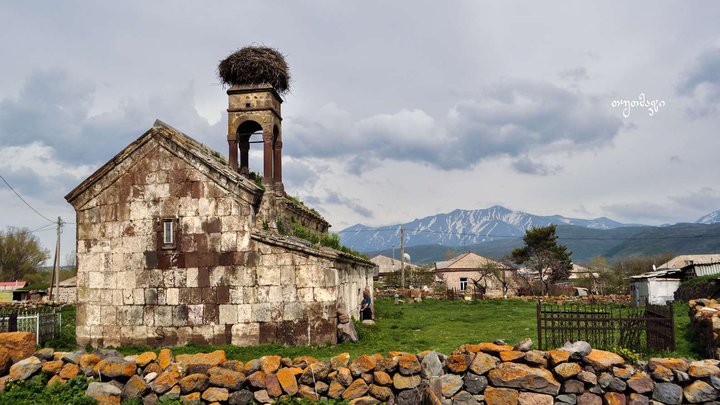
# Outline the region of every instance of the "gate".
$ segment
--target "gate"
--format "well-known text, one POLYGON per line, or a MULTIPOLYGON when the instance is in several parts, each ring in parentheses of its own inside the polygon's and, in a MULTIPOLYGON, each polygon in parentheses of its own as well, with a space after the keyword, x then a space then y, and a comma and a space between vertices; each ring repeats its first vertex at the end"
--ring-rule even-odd
POLYGON ((652 305, 636 308, 605 303, 581 304, 576 303, 566 304, 543 303, 537 300, 537 324, 539 349, 544 350, 560 347, 567 341, 587 341, 594 348, 609 350, 616 346, 639 352, 675 350, 673 305, 661 306, 652 305))

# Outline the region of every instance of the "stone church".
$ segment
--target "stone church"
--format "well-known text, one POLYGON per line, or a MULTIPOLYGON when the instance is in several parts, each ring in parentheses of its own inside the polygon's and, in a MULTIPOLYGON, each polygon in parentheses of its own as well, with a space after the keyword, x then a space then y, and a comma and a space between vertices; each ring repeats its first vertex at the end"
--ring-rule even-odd
POLYGON ((228 159, 159 120, 148 130, 70 192, 65 198, 75 208, 77 229, 77 341, 79 345, 110 346, 125 344, 146 344, 154 346, 182 345, 186 343, 251 345, 265 343, 297 345, 336 343, 337 309, 344 309, 357 318, 363 289, 371 287, 374 265, 367 260, 288 235, 286 231, 299 227, 320 234, 328 231, 329 225, 318 213, 287 197, 282 181, 282 101, 277 85, 240 79, 229 83, 228 132, 228 159), (248 156, 251 145, 262 145, 263 157, 262 178, 251 175, 248 156))

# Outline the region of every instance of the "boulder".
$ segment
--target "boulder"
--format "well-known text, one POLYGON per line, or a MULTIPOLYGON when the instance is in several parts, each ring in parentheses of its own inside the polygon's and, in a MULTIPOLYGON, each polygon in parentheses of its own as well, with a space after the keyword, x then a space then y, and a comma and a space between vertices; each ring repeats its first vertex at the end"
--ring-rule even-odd
POLYGON ((245 405, 250 404, 254 400, 254 396, 252 392, 246 389, 244 389, 239 391, 231 393, 229 396, 228 401, 228 405, 245 405))
POLYGON ((287 368, 281 368, 276 374, 278 380, 284 392, 291 396, 295 395, 298 390, 298 385, 294 374, 287 368))
POLYGON ((278 379, 275 374, 265 374, 265 388, 271 398, 276 398, 282 395, 283 391, 278 379))
POLYGON ((509 362, 518 360, 524 358, 525 352, 518 351, 514 350, 509 350, 511 351, 504 351, 499 353, 499 355, 500 359, 504 362, 509 362))
POLYGON ((64 367, 60 370, 59 375, 59 377, 63 379, 69 379, 74 378, 78 376, 80 372, 80 369, 78 365, 70 363, 68 363, 64 365, 64 367))
POLYGON ((49 374, 56 374, 60 372, 64 366, 66 364, 61 360, 54 360, 52 361, 46 361, 46 362, 42 364, 42 372, 49 374))
POLYGON ((553 405, 554 401, 552 396, 550 395, 536 393, 524 392, 519 393, 518 401, 519 405, 553 405))
POLYGON ((582 369, 579 364, 575 363, 562 363, 557 365, 553 370, 556 375, 562 379, 567 379, 575 376, 582 371, 582 369))
POLYGON ((717 390, 709 384, 701 380, 697 380, 692 383, 686 386, 683 391, 686 400, 691 403, 707 402, 716 400, 718 398, 719 394, 718 390, 717 390))
POLYGON ((547 356, 546 352, 541 351, 537 350, 531 350, 526 352, 524 358, 525 362, 543 367, 547 367, 548 363, 547 356))
POLYGON ((143 367, 147 366, 150 362, 155 361, 158 357, 156 353, 152 352, 145 352, 135 357, 136 358, 136 362, 139 367, 143 367))
POLYGON ((396 403, 399 405, 416 405, 421 403, 422 396, 420 390, 414 389, 409 389, 401 391, 396 398, 396 403))
POLYGON ((623 393, 615 392, 609 392, 604 394, 605 403, 608 405, 626 405, 626 397, 623 393))
POLYGON ((566 350, 560 349, 550 350, 546 353, 550 360, 550 364, 553 366, 569 361, 570 357, 572 353, 566 350))
POLYGON ((359 337, 356 330, 353 322, 348 322, 346 323, 339 323, 337 326, 337 337, 339 343, 348 342, 359 342, 359 337))
POLYGON ((406 354, 398 357, 398 369, 401 374, 406 375, 413 375, 419 373, 421 370, 420 362, 418 360, 417 356, 413 354, 406 354))
POLYGON ((418 375, 408 376, 404 376, 399 373, 396 373, 393 378, 393 385, 397 390, 410 389, 415 388, 419 386, 421 382, 421 377, 418 375))
POLYGON ((213 367, 207 371, 209 377, 208 381, 209 385, 217 387, 225 388, 231 391, 236 391, 241 389, 246 379, 243 373, 220 367, 213 367))
POLYGON ((579 372, 576 377, 577 379, 584 382, 588 384, 594 385, 598 383, 597 375, 595 373, 583 370, 584 371, 579 372))
POLYGON ((513 389, 503 388, 488 387, 484 392, 484 397, 486 405, 517 405, 519 400, 519 395, 518 391, 513 389))
POLYGON ((468 392, 464 391, 459 391, 456 395, 452 397, 452 405, 479 405, 481 404, 473 395, 468 392))
POLYGON ((654 379, 659 381, 668 382, 672 381, 674 379, 674 375, 671 369, 668 368, 661 365, 655 365, 653 370, 651 374, 654 379))
POLYGON ((649 398, 643 395, 635 393, 631 393, 629 396, 628 405, 648 405, 651 403, 650 402, 649 398))
POLYGON ((194 373, 180 379, 178 383, 180 387, 182 394, 186 394, 192 392, 200 392, 206 389, 208 385, 208 375, 201 373, 194 373))
POLYGON ((675 384, 669 383, 660 383, 656 384, 652 394, 652 399, 666 404, 673 405, 678 405, 682 403, 683 393, 683 389, 679 386, 675 384))
POLYGON ((332 357, 330 361, 332 369, 336 370, 341 367, 348 367, 350 359, 350 357, 349 353, 345 352, 343 353, 342 353, 332 357))
POLYGON ((479 344, 468 344, 464 345, 465 349, 469 352, 477 353, 479 352, 492 353, 497 354, 503 351, 508 351, 513 350, 513 346, 505 345, 504 344, 500 345, 495 343, 481 343, 479 344))
POLYGON ((651 358, 648 362, 648 366, 650 370, 654 370, 658 366, 662 366, 671 370, 676 370, 680 371, 687 372, 689 368, 688 363, 684 359, 674 358, 651 358))
POLYGON ((475 355, 475 357, 469 367, 470 370, 476 374, 481 375, 495 368, 499 361, 496 357, 487 354, 482 352, 480 352, 475 355))
POLYGON ((136 373, 137 368, 137 364, 132 362, 128 362, 121 358, 112 357, 100 361, 96 366, 99 374, 103 377, 114 379, 120 379, 127 380, 136 373))
POLYGON ((31 356, 30 357, 20 360, 11 366, 9 372, 9 376, 10 380, 15 381, 25 380, 41 369, 42 365, 40 360, 37 357, 31 356))
POLYGON ((141 398, 150 391, 150 389, 145 381, 140 377, 135 375, 130 378, 121 391, 121 395, 123 399, 141 398))
POLYGON ((465 372, 467 370, 471 360, 471 357, 464 353, 462 354, 453 354, 447 357, 447 369, 451 372, 460 374, 465 372))
POLYGON ((454 396, 463 386, 463 380, 461 376, 456 374, 446 374, 440 377, 441 385, 441 391, 443 396, 448 398, 454 396))
POLYGON ((179 374, 174 371, 167 370, 159 374, 157 378, 153 380, 150 384, 150 388, 156 393, 160 395, 164 394, 177 384, 179 380, 179 374))
POLYGON ((120 404, 121 394, 121 390, 112 384, 111 383, 91 382, 88 387, 85 393, 88 396, 93 398, 98 401, 99 404, 120 404))
POLYGON ((280 368, 281 364, 281 356, 273 355, 269 355, 267 356, 263 356, 260 358, 261 364, 261 369, 266 375, 273 374, 280 368))
POLYGON ((654 387, 654 383, 648 375, 643 372, 634 375, 627 380, 627 384, 634 393, 643 394, 648 393, 652 391, 654 387))
POLYGON ((515 350, 523 352, 526 352, 532 349, 533 345, 533 342, 531 338, 526 338, 522 340, 514 347, 514 351, 515 350))
POLYGON ((170 349, 161 349, 158 355, 158 361, 160 368, 164 370, 165 369, 174 361, 174 358, 172 353, 170 349))
POLYGON ((428 379, 434 376, 439 376, 443 374, 443 365, 436 351, 433 351, 423 356, 421 364, 421 374, 423 378, 428 379))
POLYGON ((344 390, 341 397, 346 400, 358 398, 364 396, 368 391, 369 387, 363 379, 357 379, 344 390))
POLYGON ((187 354, 183 354, 176 356, 175 361, 184 367, 188 373, 206 373, 211 368, 223 364, 226 360, 226 354, 224 350, 217 350, 210 353, 187 354))
POLYGON ((688 371, 689 375, 695 378, 703 378, 720 374, 720 369, 714 364, 708 362, 702 361, 695 361, 690 364, 688 371))
POLYGON ((42 348, 34 353, 33 355, 38 358, 42 360, 52 360, 54 355, 54 350, 51 348, 42 348))
POLYGON ((383 371, 377 371, 373 372, 373 382, 378 385, 383 386, 388 386, 392 384, 392 377, 387 373, 383 371))
POLYGON ((551 372, 547 370, 539 368, 533 368, 523 364, 513 363, 503 363, 489 372, 488 378, 492 385, 496 387, 517 388, 527 391, 555 395, 559 394, 560 382, 556 381, 551 372))
POLYGON ((484 376, 477 375, 473 373, 466 373, 463 378, 464 384, 464 389, 471 394, 480 394, 486 389, 488 385, 488 379, 484 376))
POLYGON ((246 380, 248 385, 253 388, 258 389, 265 389, 265 374, 261 371, 257 371, 247 376, 246 380))
POLYGON ((582 341, 578 341, 574 342, 566 342, 561 349, 570 353, 570 357, 576 359, 580 359, 590 354, 592 350, 591 346, 588 342, 582 341))
MULTIPOLYGON (((353 399, 349 401, 348 405, 365 405, 380 404, 379 400, 371 396, 364 396, 359 398, 353 399)), ((363 323, 367 322, 371 322, 371 320, 362 320, 363 323)))
POLYGON ((36 349, 36 343, 35 334, 28 332, 4 332, 0 334, 0 351, 6 350, 10 358, 14 363, 32 356, 36 349))
POLYGON ((363 354, 357 358, 351 363, 349 368, 354 376, 358 376, 363 373, 367 373, 375 368, 377 360, 374 356, 370 356, 363 354))
POLYGON ((368 392, 374 397, 382 401, 388 402, 393 396, 393 392, 389 387, 385 386, 381 386, 374 384, 370 384, 368 392))
POLYGON ((605 370, 611 368, 612 366, 624 364, 625 360, 620 356, 614 353, 602 350, 592 349, 588 354, 584 356, 583 360, 597 370, 605 370))
POLYGON ((345 390, 345 386, 336 381, 331 381, 328 388, 327 396, 331 398, 336 399, 340 397, 344 391, 345 390))
POLYGON ((224 388, 214 387, 208 387, 202 394, 202 399, 210 403, 221 402, 227 401, 229 398, 229 394, 228 390, 224 388))
POLYGON ((598 395, 589 392, 585 392, 577 397, 577 405, 602 405, 602 398, 598 395))

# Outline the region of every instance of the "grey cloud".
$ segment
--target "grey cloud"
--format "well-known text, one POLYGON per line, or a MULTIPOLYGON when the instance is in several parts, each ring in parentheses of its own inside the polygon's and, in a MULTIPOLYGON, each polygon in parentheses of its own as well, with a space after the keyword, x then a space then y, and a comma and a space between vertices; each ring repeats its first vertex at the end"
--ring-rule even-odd
POLYGON ((682 95, 696 98, 698 102, 694 104, 692 108, 688 110, 688 114, 693 117, 701 117, 716 113, 718 110, 718 102, 720 102, 720 47, 714 47, 705 51, 699 55, 681 79, 677 87, 678 93, 682 95))
POLYGON ((16 98, 8 97, 0 102, 0 146, 24 145, 36 140, 54 148, 58 160, 75 164, 92 163, 103 163, 152 126, 155 118, 159 118, 203 141, 210 141, 216 145, 222 145, 223 136, 209 137, 216 130, 197 114, 193 107, 193 94, 189 87, 179 92, 145 100, 127 100, 112 111, 90 116, 90 110, 94 89, 91 83, 81 81, 61 70, 35 71, 28 77, 24 86, 16 98))
POLYGON ((560 77, 563 79, 577 82, 582 81, 589 79, 588 73, 586 68, 582 67, 575 67, 571 68, 565 69, 560 72, 560 77))
POLYGON ((318 173, 313 166, 306 162, 300 161, 293 159, 283 159, 283 182, 286 188, 295 190, 300 189, 312 188, 318 182, 318 173))
POLYGON ((549 165, 539 162, 531 160, 529 157, 525 156, 512 162, 511 166, 518 172, 526 174, 545 176, 559 172, 562 168, 561 166, 549 165))
MULTIPOLYGON (((305 198, 308 203, 322 208, 325 205, 338 205, 346 207, 358 214, 366 218, 370 218, 373 216, 373 212, 369 209, 361 205, 358 200, 349 198, 331 190, 326 190, 326 197, 309 196, 305 198)), ((325 211, 324 209, 320 208, 320 211, 325 211)))
POLYGON ((624 204, 610 204, 602 207, 611 217, 615 217, 620 220, 654 223, 674 223, 679 221, 684 222, 694 218, 698 218, 720 208, 720 193, 711 187, 704 187, 696 191, 690 191, 684 194, 671 195, 660 201, 641 201, 624 204))
MULTIPOLYGON (((475 98, 458 102, 444 117, 435 118, 420 110, 405 109, 393 114, 379 114, 354 122, 346 115, 344 121, 330 120, 332 124, 326 124, 322 114, 316 115, 318 119, 300 118, 290 119, 285 132, 292 132, 299 141, 288 145, 288 154, 299 157, 345 157, 353 155, 348 162, 348 170, 353 173, 360 173, 372 163, 380 160, 411 161, 427 164, 445 170, 466 169, 487 158, 502 156, 517 157, 544 150, 567 151, 600 147, 612 141, 622 127, 620 119, 610 113, 603 102, 597 97, 567 90, 550 84, 527 82, 508 82, 490 88, 475 98)), ((333 119, 343 115, 331 110, 333 119)))

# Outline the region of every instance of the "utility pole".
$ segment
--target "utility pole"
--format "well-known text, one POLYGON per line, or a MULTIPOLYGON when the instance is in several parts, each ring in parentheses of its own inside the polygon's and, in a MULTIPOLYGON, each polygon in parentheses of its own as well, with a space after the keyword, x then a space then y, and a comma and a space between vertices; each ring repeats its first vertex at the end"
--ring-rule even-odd
POLYGON ((59 286, 60 258, 60 238, 62 223, 62 219, 58 216, 57 220, 56 229, 56 246, 54 262, 51 281, 50 286, 50 300, 56 302, 58 301, 59 286))
POLYGON ((404 257, 404 225, 401 225, 401 289, 405 289, 405 277, 404 266, 405 262, 404 257))

